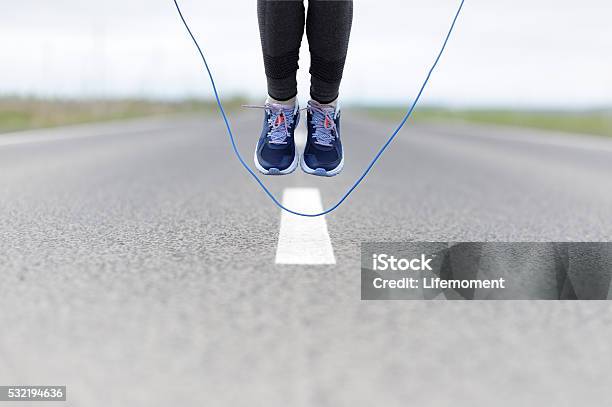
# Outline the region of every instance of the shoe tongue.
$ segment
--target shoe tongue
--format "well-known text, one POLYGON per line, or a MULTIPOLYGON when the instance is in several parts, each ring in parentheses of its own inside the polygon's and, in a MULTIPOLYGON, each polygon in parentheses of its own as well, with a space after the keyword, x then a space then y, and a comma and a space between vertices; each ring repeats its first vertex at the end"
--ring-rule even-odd
POLYGON ((331 120, 328 115, 326 115, 324 121, 324 126, 327 130, 328 129, 330 128, 332 124, 331 120))
POLYGON ((277 117, 275 125, 278 127, 279 126, 285 122, 285 116, 284 112, 281 112, 277 117))

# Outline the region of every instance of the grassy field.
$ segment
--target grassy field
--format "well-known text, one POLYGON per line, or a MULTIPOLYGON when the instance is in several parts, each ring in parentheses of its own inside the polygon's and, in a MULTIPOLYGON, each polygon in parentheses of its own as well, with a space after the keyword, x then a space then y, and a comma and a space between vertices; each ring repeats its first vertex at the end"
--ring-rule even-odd
MULTIPOLYGON (((153 116, 181 113, 210 113, 215 111, 216 107, 212 102, 198 101, 164 102, 141 100, 123 100, 119 101, 101 100, 46 100, 22 98, 0 98, 0 133, 38 128, 54 127, 65 125, 153 116)), ((242 102, 239 98, 226 102, 226 107, 230 110, 237 108, 242 102)))
MULTIPOLYGON (((421 121, 438 121, 449 122, 456 121, 525 127, 574 133, 580 133, 607 136, 612 136, 612 110, 574 111, 547 111, 493 110, 451 110, 427 108, 423 108, 414 112, 413 120, 416 122, 421 121)), ((406 111, 398 108, 365 108, 365 112, 369 115, 381 119, 399 121, 406 111)))
MULTIPOLYGON (((216 106, 212 101, 192 100, 177 102, 166 102, 143 100, 48 100, 21 98, 0 98, 0 133, 30 129, 60 126, 64 125, 183 113, 205 114, 216 112, 216 106)), ((612 110, 574 111, 531 111, 509 110, 455 110, 431 108, 416 109, 412 121, 427 121, 450 122, 456 121, 524 127, 607 136, 612 136, 612 110)), ((397 121, 403 117, 405 110, 393 107, 355 107, 361 112, 377 119, 397 121)), ((237 98, 226 102, 225 107, 232 112, 238 109, 244 100, 237 98)))

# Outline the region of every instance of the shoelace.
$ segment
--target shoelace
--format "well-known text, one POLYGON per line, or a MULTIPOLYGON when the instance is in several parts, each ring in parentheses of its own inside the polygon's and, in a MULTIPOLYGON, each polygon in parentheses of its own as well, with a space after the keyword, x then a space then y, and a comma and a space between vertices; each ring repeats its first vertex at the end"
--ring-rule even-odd
POLYGON ((279 104, 267 103, 264 105, 243 105, 243 107, 248 108, 264 109, 268 111, 270 116, 267 121, 270 129, 267 135, 269 138, 271 144, 287 144, 286 140, 289 135, 289 128, 294 124, 294 109, 292 108, 288 109, 279 104))
POLYGON ((317 103, 310 101, 307 108, 312 117, 311 122, 314 128, 314 132, 312 136, 315 140, 315 144, 323 146, 330 147, 335 140, 337 133, 336 124, 334 118, 336 109, 328 107, 324 107, 317 103))

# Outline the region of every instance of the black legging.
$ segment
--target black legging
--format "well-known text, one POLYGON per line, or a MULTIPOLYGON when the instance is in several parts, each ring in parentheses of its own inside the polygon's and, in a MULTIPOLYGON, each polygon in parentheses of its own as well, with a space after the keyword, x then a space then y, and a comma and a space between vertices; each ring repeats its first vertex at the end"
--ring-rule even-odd
POLYGON ((313 99, 321 103, 329 103, 337 98, 347 53, 353 14, 353 0, 309 0, 307 17, 306 19, 303 0, 258 0, 258 17, 269 95, 273 98, 281 101, 293 98, 297 93, 296 73, 298 69, 299 51, 305 24, 311 57, 311 87, 310 92, 313 99))

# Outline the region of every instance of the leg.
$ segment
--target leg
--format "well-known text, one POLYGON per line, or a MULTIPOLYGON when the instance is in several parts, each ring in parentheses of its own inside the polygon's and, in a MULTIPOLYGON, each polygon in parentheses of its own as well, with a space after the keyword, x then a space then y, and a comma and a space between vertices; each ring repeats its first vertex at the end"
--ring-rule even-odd
POLYGON ((305 14, 303 0, 258 0, 257 4, 259 25, 269 96, 280 101, 285 101, 291 99, 297 95, 296 73, 298 69, 299 50, 304 30, 305 14))
POLYGON ((324 105, 337 99, 347 54, 353 14, 353 0, 309 0, 306 28, 311 56, 311 98, 324 105))

